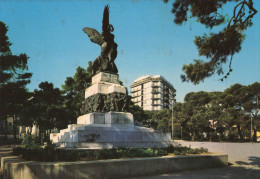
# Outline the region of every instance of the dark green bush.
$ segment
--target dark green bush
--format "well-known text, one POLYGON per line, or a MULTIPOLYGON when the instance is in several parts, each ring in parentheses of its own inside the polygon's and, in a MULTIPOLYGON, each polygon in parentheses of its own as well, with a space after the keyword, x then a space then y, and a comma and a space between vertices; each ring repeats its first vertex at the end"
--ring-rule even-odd
POLYGON ((21 155, 25 152, 25 148, 19 147, 15 147, 17 148, 13 148, 13 155, 21 155))
POLYGON ((110 149, 104 148, 100 150, 97 152, 97 159, 111 159, 118 158, 117 151, 115 148, 110 149))
POLYGON ((12 139, 7 138, 7 139, 3 137, 1 137, 0 140, 0 146, 3 145, 15 145, 13 146, 17 145, 21 145, 22 141, 22 139, 14 139, 10 138, 12 139))
POLYGON ((173 145, 170 145, 164 149, 169 153, 174 153, 174 151, 175 147, 173 145))
POLYGON ((209 151, 205 148, 197 148, 193 149, 189 147, 183 146, 185 147, 181 146, 170 146, 166 147, 163 149, 169 153, 173 153, 175 155, 179 155, 194 154, 206 153, 209 151))
POLYGON ((55 154, 54 152, 54 157, 56 154, 56 159, 59 161, 75 161, 80 159, 81 157, 80 158, 80 153, 79 151, 63 150, 57 150, 55 154))
POLYGON ((78 151, 72 150, 68 150, 56 149, 56 146, 50 143, 48 143, 46 147, 41 147, 37 145, 25 145, 28 146, 24 148, 18 147, 13 149, 13 155, 21 155, 25 160, 46 161, 65 161, 88 160, 93 160, 108 159, 123 158, 146 157, 151 157, 167 155, 168 153, 172 153, 176 155, 197 154, 208 151, 204 148, 196 149, 192 149, 189 147, 176 146, 178 147, 171 146, 159 148, 136 148, 132 147, 128 148, 124 147, 113 148, 109 149, 107 148, 92 150, 78 151))

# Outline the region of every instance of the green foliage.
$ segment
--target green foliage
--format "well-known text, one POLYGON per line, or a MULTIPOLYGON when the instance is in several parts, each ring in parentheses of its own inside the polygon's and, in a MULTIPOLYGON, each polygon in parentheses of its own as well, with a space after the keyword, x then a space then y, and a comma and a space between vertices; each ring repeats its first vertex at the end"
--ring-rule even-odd
POLYGON ((173 110, 174 114, 175 132, 175 139, 177 135, 180 138, 180 130, 182 133, 182 139, 191 140, 203 140, 218 141, 222 140, 237 141, 245 141, 250 139, 250 129, 251 125, 250 120, 251 120, 250 113, 252 113, 253 117, 254 142, 256 139, 256 132, 259 127, 259 96, 260 86, 258 82, 247 86, 236 84, 231 86, 222 92, 192 92, 187 94, 184 99, 184 103, 176 103, 173 110), (180 124, 180 127, 175 125, 180 124), (182 128, 182 131, 179 129, 182 128))
POLYGON ((36 145, 40 143, 40 142, 38 138, 39 137, 32 137, 31 135, 27 134, 26 133, 23 137, 22 144, 23 146, 24 144, 25 148, 34 148, 39 145, 36 145))
POLYGON ((69 117, 71 122, 75 122, 75 119, 80 115, 80 108, 82 107, 82 103, 84 100, 85 89, 91 85, 92 75, 92 62, 90 61, 86 70, 81 67, 78 67, 73 77, 67 77, 67 78, 64 85, 62 85, 63 93, 65 99, 64 103, 67 110, 71 112, 69 117))
POLYGON ((172 146, 169 146, 164 149, 165 151, 166 149, 167 153, 173 153, 175 155, 179 155, 194 154, 208 153, 208 149, 201 147, 203 148, 197 148, 193 149, 189 147, 177 146, 176 147, 172 146))
POLYGON ((55 156, 56 149, 56 146, 53 144, 49 143, 44 147, 41 146, 38 138, 32 138, 31 136, 27 135, 25 135, 22 144, 25 146, 23 147, 19 147, 13 148, 13 154, 16 155, 21 155, 22 158, 26 160, 45 161, 55 161, 56 154, 55 156))
POLYGON ((1 138, 0 141, 0 146, 3 145, 13 146, 20 145, 22 144, 22 140, 20 139, 6 138, 1 138))
POLYGON ((46 147, 34 146, 27 147, 23 148, 21 147, 13 148, 13 155, 21 155, 25 160, 46 161, 65 161, 88 160, 97 160, 110 159, 125 158, 148 157, 152 157, 168 155, 168 153, 174 153, 175 155, 198 154, 203 153, 207 153, 207 149, 193 149, 186 147, 180 147, 182 146, 175 147, 171 146, 158 148, 136 148, 132 147, 128 148, 124 147, 111 148, 111 149, 106 148, 100 149, 79 151, 77 150, 66 150, 58 149, 53 145, 49 143, 46 147))
POLYGON ((84 154, 86 155, 81 154, 83 153, 81 152, 66 150, 56 150, 56 153, 53 154, 56 154, 56 159, 59 161, 74 161, 79 160, 81 156, 85 156, 85 157, 87 156, 91 156, 87 154, 89 153, 84 154))
POLYGON ((146 123, 146 121, 145 120, 150 117, 149 116, 148 112, 145 111, 140 107, 136 105, 130 105, 129 108, 129 112, 133 114, 134 120, 137 120, 135 121, 146 123))
MULTIPOLYGON (((199 55, 204 57, 210 61, 206 62, 202 60, 195 59, 193 63, 183 66, 183 70, 185 74, 181 74, 182 81, 186 82, 190 81, 195 84, 202 82, 207 78, 215 74, 222 75, 223 73, 223 65, 229 61, 229 70, 224 77, 221 78, 221 81, 229 76, 232 71, 233 71, 231 66, 233 55, 241 50, 241 45, 245 37, 242 32, 252 25, 252 20, 257 12, 255 8, 252 0, 179 0, 175 0, 173 3, 172 13, 174 14, 174 21, 177 25, 181 25, 186 22, 190 18, 194 18, 203 25, 211 29, 222 24, 226 23, 225 27, 217 33, 204 34, 202 37, 196 36, 194 42, 199 51, 199 55), (222 8, 227 2, 237 2, 231 14, 232 16, 228 21, 226 13, 225 15, 222 8)), ((163 0, 166 4, 168 0, 163 0)))
MULTIPOLYGON (((4 22, 0 21, 0 105, 1 103, 0 112, 0 119, 6 120, 7 116, 13 117, 14 122, 14 126, 17 126, 19 122, 18 117, 21 117, 23 113, 22 113, 24 105, 30 94, 27 92, 26 86, 30 81, 32 74, 27 72, 29 66, 27 65, 29 57, 25 54, 13 55, 10 48, 11 44, 7 35, 8 28, 4 22)), ((14 127, 14 139, 16 139, 16 127, 14 127)), ((5 131, 5 138, 7 138, 7 128, 5 131)))
POLYGON ((72 119, 74 116, 73 111, 71 112, 69 108, 64 105, 65 98, 59 88, 55 88, 53 84, 48 82, 43 82, 39 84, 39 88, 32 93, 32 97, 25 104, 26 108, 23 111, 24 114, 22 120, 24 126, 32 126, 34 122, 39 126, 40 132, 40 136, 45 135, 45 139, 44 140, 48 141, 48 136, 46 135, 46 131, 54 128, 61 129, 65 128, 69 123, 74 122, 72 119))

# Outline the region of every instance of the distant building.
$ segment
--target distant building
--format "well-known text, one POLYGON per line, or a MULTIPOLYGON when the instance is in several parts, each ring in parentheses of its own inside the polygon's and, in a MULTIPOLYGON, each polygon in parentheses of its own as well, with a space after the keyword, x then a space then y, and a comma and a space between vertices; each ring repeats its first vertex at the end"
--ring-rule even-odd
POLYGON ((6 129, 7 129, 7 134, 12 134, 14 129, 13 124, 13 118, 11 117, 7 117, 7 120, 0 120, 0 135, 3 135, 4 134, 6 129), (7 126, 7 128, 4 127, 7 126), (7 121, 7 125, 6 123, 7 121))
MULTIPOLYGON (((21 137, 26 133, 28 134, 31 133, 31 135, 35 136, 39 136, 39 129, 38 124, 37 126, 35 122, 32 127, 20 126, 18 126, 16 127, 17 135, 19 135, 19 139, 21 137)), ((14 122, 13 117, 7 117, 7 118, 6 122, 5 120, 0 120, 0 135, 4 135, 5 134, 6 128, 5 126, 7 126, 7 130, 7 134, 13 134, 14 130, 14 122), (7 125, 6 124, 7 121, 7 125)))
POLYGON ((147 76, 142 76, 136 79, 134 82, 131 86, 132 102, 136 105, 140 106, 143 110, 153 110, 170 109, 172 106, 175 100, 175 93, 176 91, 171 83, 168 82, 165 78, 160 75, 155 75, 153 76, 149 75, 145 75, 147 76))

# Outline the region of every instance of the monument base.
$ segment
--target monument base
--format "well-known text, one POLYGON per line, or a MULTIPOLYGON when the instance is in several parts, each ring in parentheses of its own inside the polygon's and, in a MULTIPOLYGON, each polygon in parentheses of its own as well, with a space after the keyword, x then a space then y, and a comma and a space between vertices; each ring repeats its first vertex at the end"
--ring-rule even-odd
POLYGON ((157 146, 161 147, 170 145, 171 141, 170 136, 158 131, 148 128, 143 127, 135 126, 133 122, 133 116, 131 113, 117 112, 113 112, 103 113, 97 112, 99 113, 92 113, 81 116, 77 120, 77 124, 68 125, 68 128, 60 131, 60 133, 53 133, 50 137, 51 141, 59 147, 66 148, 99 148, 124 147, 153 147, 157 146))

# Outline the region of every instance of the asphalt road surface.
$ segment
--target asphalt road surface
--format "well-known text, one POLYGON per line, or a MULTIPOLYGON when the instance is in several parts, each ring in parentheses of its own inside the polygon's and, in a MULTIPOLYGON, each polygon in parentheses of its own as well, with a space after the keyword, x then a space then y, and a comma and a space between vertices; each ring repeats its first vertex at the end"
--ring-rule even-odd
POLYGON ((174 173, 155 176, 139 177, 134 178, 141 179, 168 179, 175 178, 188 179, 193 178, 206 179, 222 179, 226 178, 231 179, 260 179, 260 143, 239 143, 205 142, 199 142, 179 141, 175 141, 185 146, 190 146, 193 148, 199 148, 201 147, 208 148, 210 152, 218 152, 228 154, 228 157, 230 166, 229 167, 209 169, 200 170, 192 171, 178 172, 174 173))

